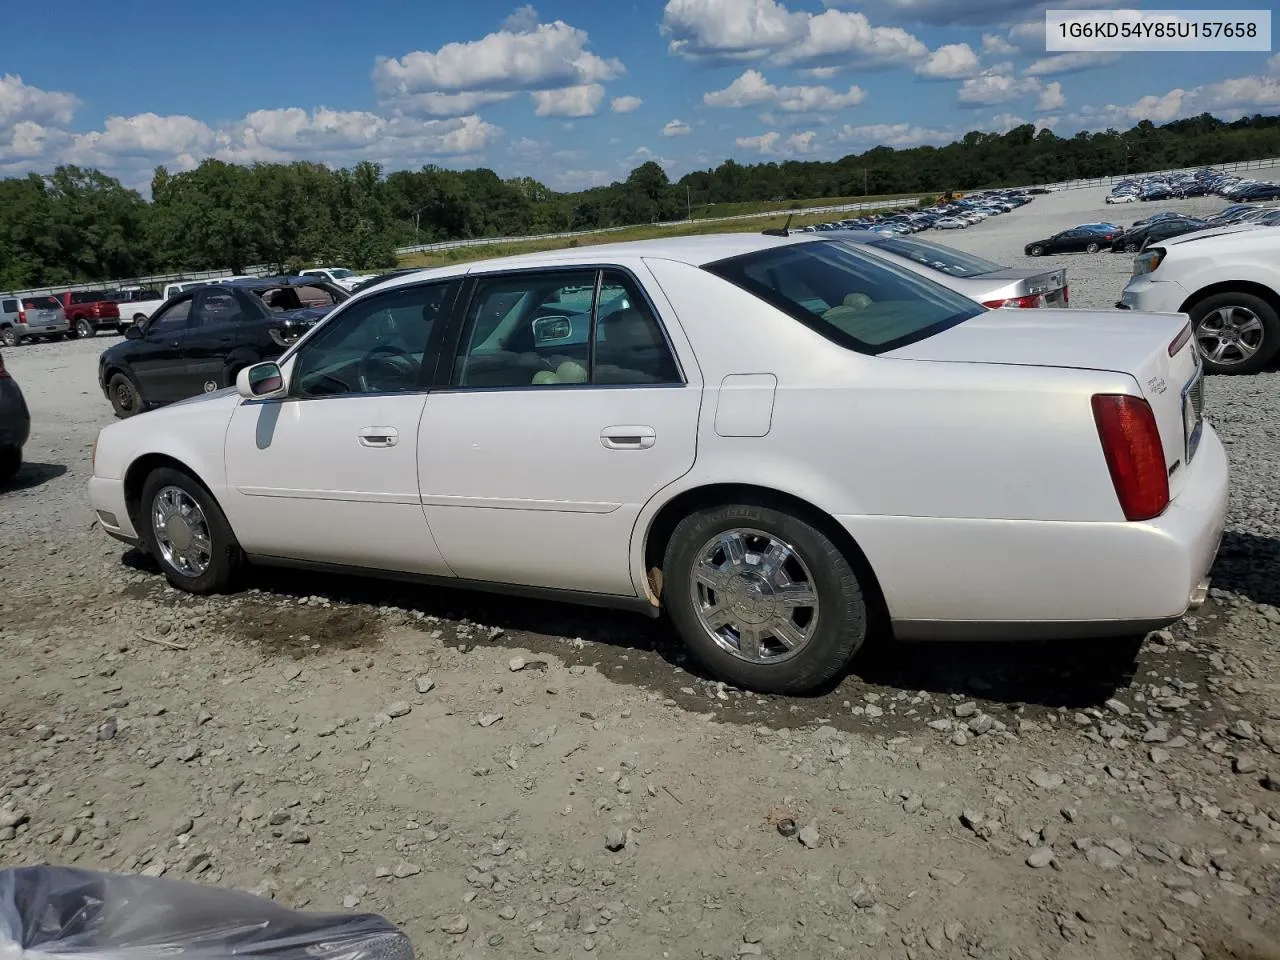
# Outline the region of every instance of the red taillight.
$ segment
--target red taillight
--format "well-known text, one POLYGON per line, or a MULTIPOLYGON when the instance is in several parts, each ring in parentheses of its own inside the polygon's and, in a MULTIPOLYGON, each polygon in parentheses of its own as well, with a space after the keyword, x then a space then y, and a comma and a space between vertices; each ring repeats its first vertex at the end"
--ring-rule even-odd
POLYGON ((18 316, 18 323, 23 325, 27 324, 27 319, 25 309, 19 309, 18 316))
POLYGON ((1031 295, 1015 298, 994 300, 983 302, 983 306, 993 309, 1002 308, 1037 308, 1042 306, 1043 298, 1039 295, 1031 295))
POLYGON ((1065 285, 1063 286, 1061 295, 1062 301, 1064 305, 1069 304, 1069 286, 1065 285))
POLYGON ((1169 485, 1162 445, 1154 415, 1149 404, 1136 396, 1099 394, 1092 397, 1092 407, 1103 450, 1117 496, 1126 519, 1132 521, 1148 520, 1160 515, 1169 505, 1169 485))

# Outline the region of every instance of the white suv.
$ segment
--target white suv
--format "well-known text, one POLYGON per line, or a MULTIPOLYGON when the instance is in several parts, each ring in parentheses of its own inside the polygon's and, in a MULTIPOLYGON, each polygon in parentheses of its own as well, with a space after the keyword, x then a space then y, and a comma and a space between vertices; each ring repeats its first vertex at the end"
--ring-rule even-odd
POLYGON ((1135 258, 1133 273, 1116 307, 1144 312, 1183 312, 1191 316, 1195 337, 1207 371, 1217 373, 1253 373, 1265 367, 1280 351, 1280 229, 1249 224, 1202 230, 1166 240, 1135 258))

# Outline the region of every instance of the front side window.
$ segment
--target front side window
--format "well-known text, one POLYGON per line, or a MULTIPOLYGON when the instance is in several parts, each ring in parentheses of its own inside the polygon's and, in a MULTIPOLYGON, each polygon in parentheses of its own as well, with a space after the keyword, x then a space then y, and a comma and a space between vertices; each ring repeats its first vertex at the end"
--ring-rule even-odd
POLYGON ((629 385, 682 383, 679 370, 658 320, 632 278, 617 269, 523 274, 479 279, 471 298, 454 367, 453 385, 460 387, 485 388, 543 387, 567 385, 629 385))
POLYGON ((170 335, 186 329, 192 303, 191 298, 187 298, 174 304, 167 309, 155 315, 148 329, 148 333, 154 335, 170 335))
POLYGON ((881 353, 921 340, 982 313, 984 308, 967 298, 910 271, 857 252, 852 244, 826 240, 776 247, 708 264, 703 268, 771 304, 832 341, 863 353, 881 353))
POLYGON ((437 350, 437 342, 461 283, 457 281, 442 282, 398 288, 365 298, 332 319, 299 347, 293 381, 293 395, 310 398, 356 394, 413 392, 423 389, 437 350))

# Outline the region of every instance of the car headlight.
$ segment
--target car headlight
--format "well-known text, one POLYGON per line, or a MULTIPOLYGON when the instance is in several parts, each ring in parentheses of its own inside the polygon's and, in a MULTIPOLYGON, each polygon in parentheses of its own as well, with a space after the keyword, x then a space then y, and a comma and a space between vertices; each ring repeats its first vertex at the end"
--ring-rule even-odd
POLYGON ((1132 276, 1140 276, 1154 272, 1159 267, 1167 252, 1160 248, 1154 248, 1135 257, 1133 267, 1132 276))

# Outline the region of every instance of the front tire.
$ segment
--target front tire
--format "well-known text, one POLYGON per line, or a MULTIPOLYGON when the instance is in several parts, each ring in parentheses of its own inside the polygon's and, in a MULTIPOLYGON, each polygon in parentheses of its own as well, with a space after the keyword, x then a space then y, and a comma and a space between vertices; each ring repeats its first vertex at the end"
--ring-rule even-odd
POLYGON ((1029 251, 1029 255, 1033 257, 1038 257, 1044 255, 1044 248, 1040 245, 1033 245, 1029 251))
POLYGON ((760 503, 735 503, 700 510, 683 519, 673 532, 665 553, 663 598, 672 621, 694 658, 713 674, 746 689, 777 694, 799 694, 813 691, 839 676, 866 640, 868 616, 862 585, 847 558, 824 533, 792 513, 760 503))
POLYGON ((115 373, 108 382, 108 392, 114 411, 118 417, 127 418, 143 412, 147 409, 147 405, 138 386, 134 380, 125 373, 115 373))
POLYGON ((152 472, 144 483, 139 509, 139 528, 145 546, 171 584, 178 589, 195 594, 209 594, 222 591, 232 584, 244 563, 242 551, 220 507, 204 487, 188 474, 174 468, 162 467, 152 472))
POLYGON ((93 338, 96 334, 96 330, 92 323, 86 318, 80 318, 75 323, 75 330, 77 338, 93 338))
POLYGON ((22 449, 18 447, 5 447, 0 449, 0 484, 6 484, 16 476, 22 464, 22 449))
POLYGON ((1200 351, 1206 371, 1217 374, 1250 374, 1263 369, 1280 351, 1280 316, 1269 303, 1253 295, 1241 292, 1226 292, 1208 297, 1195 304, 1189 311, 1197 347, 1200 351))
POLYGON ((1096 254, 1100 249, 1100 245, 1096 242, 1090 242, 1086 248, 1086 252, 1090 254, 1096 254))

